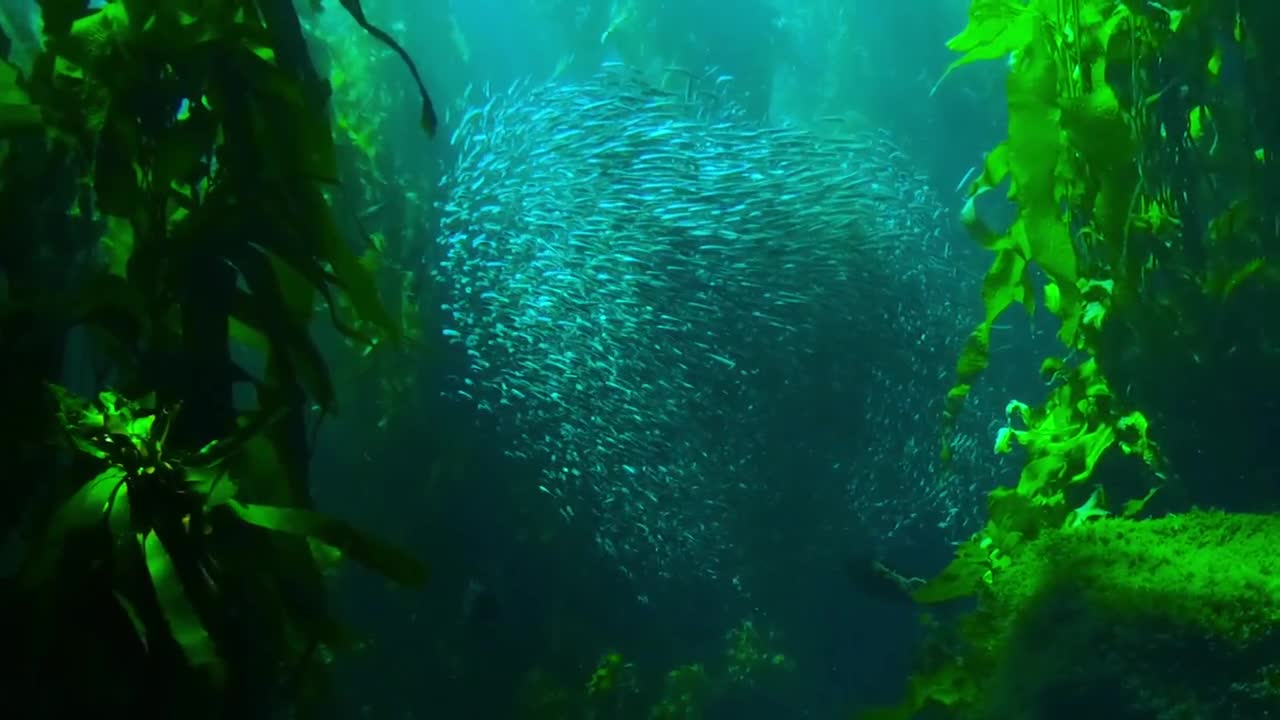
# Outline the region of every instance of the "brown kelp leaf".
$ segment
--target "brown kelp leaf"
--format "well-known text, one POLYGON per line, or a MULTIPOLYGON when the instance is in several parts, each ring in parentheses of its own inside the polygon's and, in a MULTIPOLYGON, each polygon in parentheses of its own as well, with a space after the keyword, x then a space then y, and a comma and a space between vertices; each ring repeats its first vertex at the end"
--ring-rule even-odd
POLYGON ((434 136, 438 125, 438 120, 428 93, 422 80, 419 72, 408 53, 392 38, 383 31, 369 23, 364 14, 360 0, 341 0, 341 3, 361 27, 389 47, 399 55, 408 67, 419 89, 422 101, 422 109, 420 123, 429 136, 434 136))

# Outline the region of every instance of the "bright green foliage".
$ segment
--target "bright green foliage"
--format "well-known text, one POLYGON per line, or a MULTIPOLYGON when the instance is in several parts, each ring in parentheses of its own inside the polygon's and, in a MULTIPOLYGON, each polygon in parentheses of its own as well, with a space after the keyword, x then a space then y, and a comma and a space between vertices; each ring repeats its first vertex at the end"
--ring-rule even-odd
MULTIPOLYGON (((948 46, 964 54, 947 72, 975 61, 1010 58, 1007 91, 1009 123, 1007 139, 989 153, 981 175, 971 185, 963 218, 978 241, 996 254, 983 285, 984 318, 971 335, 959 359, 956 385, 948 395, 946 412, 949 424, 960 410, 972 384, 987 366, 991 324, 1014 303, 1034 309, 1034 270, 1042 271, 1045 307, 1061 321, 1059 337, 1068 351, 1092 351, 1114 304, 1125 308, 1138 301, 1149 271, 1160 266, 1181 227, 1168 190, 1143 174, 1143 149, 1153 132, 1167 137, 1163 123, 1157 128, 1149 109, 1164 91, 1143 98, 1146 63, 1155 61, 1172 35, 1208 13, 1198 2, 1180 10, 1151 4, 1166 14, 1137 13, 1121 0, 972 0, 968 25, 948 46), (981 223, 976 207, 977 198, 1005 183, 1018 212, 1010 227, 996 230, 981 223)), ((1261 260, 1227 248, 1224 242, 1212 255, 1202 285, 1207 296, 1223 299, 1252 276, 1273 282, 1280 277, 1261 260)), ((1211 154, 1218 145, 1212 109, 1197 105, 1188 118, 1186 143, 1211 154)), ((1213 223, 1221 237, 1247 236, 1241 200, 1213 223)), ((1233 38, 1249 52, 1251 41, 1238 14, 1233 38)), ((1206 74, 1215 78, 1222 47, 1216 46, 1206 61, 1206 74)))
POLYGON ((151 531, 136 536, 141 546, 159 606, 174 640, 179 644, 192 667, 207 672, 213 685, 218 686, 222 684, 223 669, 212 640, 199 616, 187 596, 172 557, 157 533, 151 531))
MULTIPOLYGON (((949 706, 959 718, 998 717, 999 694, 1020 683, 1050 689, 1040 701, 1052 705, 1052 689, 1062 678, 1036 677, 1026 665, 1036 658, 1051 658, 1065 650, 1034 634, 1046 632, 1043 623, 1060 623, 1049 630, 1067 637, 1096 628, 1158 628, 1159 633, 1249 656, 1248 649, 1275 640, 1280 621, 1280 555, 1274 551, 1280 541, 1280 516, 1194 512, 1143 521, 1108 518, 1045 532, 1024 547, 1018 562, 1008 566, 982 596, 977 612, 968 618, 961 632, 962 650, 954 661, 940 663, 913 677, 905 703, 860 716, 873 719, 910 718, 929 705, 949 706)), ((1065 657, 1060 664, 1072 668, 1095 661, 1095 657, 1065 657)), ((1089 653, 1090 648, 1073 643, 1071 652, 1089 653)), ((1267 668, 1246 665, 1246 671, 1265 673, 1267 668)))
MULTIPOLYGON (((1000 574, 1022 556, 1026 541, 1036 538, 1041 532, 1107 514, 1103 492, 1097 490, 1083 506, 1073 509, 1067 502, 1072 489, 1089 482, 1099 458, 1114 445, 1140 458, 1161 478, 1157 447, 1147 435, 1147 422, 1140 412, 1118 413, 1111 391, 1092 358, 1071 369, 1058 359, 1046 360, 1041 370, 1055 386, 1044 406, 1035 409, 1015 400, 1008 405, 1009 424, 997 433, 995 453, 1010 453, 1015 443, 1026 449, 1029 460, 1024 466, 1015 488, 996 487, 988 497, 988 525, 958 549, 954 560, 940 575, 916 591, 915 598, 922 602, 939 602, 967 595, 995 582, 1000 574)), ((1136 515, 1155 492, 1154 488, 1145 497, 1128 499, 1123 510, 1124 517, 1136 515)))
POLYGON ((955 69, 977 61, 1002 59, 1010 53, 1025 47, 1030 41, 1032 18, 1022 3, 1015 0, 973 0, 969 10, 969 23, 962 33, 951 39, 947 44, 948 48, 964 55, 949 66, 944 74, 943 79, 955 69))
MULTIPOLYGON (((348 242, 357 232, 330 206, 340 172, 327 106, 329 88, 317 75, 290 0, 111 0, 91 9, 87 0, 40 0, 44 46, 26 74, 0 61, 0 149, 7 223, 19 230, 6 236, 5 271, 13 282, 0 300, 0 350, 33 363, 15 362, 5 391, 29 429, 8 496, 19 508, 7 515, 7 532, 18 517, 36 522, 17 584, 16 606, 36 617, 16 640, 31 656, 29 677, 83 689, 84 701, 62 692, 63 712, 127 712, 215 717, 279 699, 261 697, 260 688, 279 689, 299 713, 320 703, 326 653, 349 642, 328 612, 320 566, 350 557, 408 585, 426 577, 419 563, 341 521, 309 510, 307 412, 336 405, 335 383, 311 330, 315 308, 325 305, 334 328, 361 349, 399 346, 403 324, 381 301, 373 269, 348 242), (55 386, 56 406, 43 391, 18 392, 58 381, 68 328, 83 328, 89 357, 82 360, 115 389, 88 401, 55 386), (181 710, 154 705, 182 695, 181 710)), ((421 83, 423 128, 434 131, 435 115, 421 83)), ((357 0, 343 4, 376 37, 357 0)))
MULTIPOLYGON (((233 499, 239 484, 227 473, 226 464, 254 436, 244 435, 211 444, 192 454, 166 448, 166 438, 174 413, 161 413, 127 401, 113 392, 100 392, 97 403, 90 403, 54 385, 65 434, 78 451, 105 462, 107 466, 66 501, 51 522, 39 550, 21 575, 25 585, 37 586, 59 570, 64 544, 84 534, 108 533, 104 551, 116 555, 118 568, 131 567, 130 555, 138 549, 169 632, 194 668, 206 671, 213 684, 220 683, 223 673, 216 649, 185 587, 167 543, 189 544, 191 535, 215 535, 229 517, 219 511, 228 508, 234 517, 249 524, 310 539, 336 549, 402 583, 417 586, 425 581, 425 572, 417 561, 332 517, 304 509, 242 503, 233 499)), ((155 630, 136 618, 137 599, 117 590, 116 596, 145 643, 155 630)))
MULTIPOLYGON (((954 65, 1013 54, 1007 83, 1009 138, 989 153, 981 176, 972 183, 963 217, 978 241, 997 254, 982 286, 985 314, 959 358, 957 384, 948 395, 946 416, 952 423, 973 383, 987 367, 991 326, 1013 303, 1034 310, 1033 268, 1044 273, 1044 307, 1061 321, 1059 337, 1069 351, 1091 351, 1117 294, 1127 298, 1135 291, 1128 281, 1135 248, 1126 242, 1138 177, 1131 158, 1137 145, 1137 124, 1127 117, 1109 83, 1106 65, 1116 43, 1134 43, 1139 25, 1146 22, 1116 0, 1087 0, 1071 7, 1047 0, 1024 2, 973 0, 968 27, 949 45, 967 54, 954 65), (979 221, 975 202, 983 194, 1006 183, 1018 215, 1005 231, 992 230, 979 221), (1111 276, 1087 277, 1081 272, 1085 262, 1111 276)), ((1023 428, 1005 427, 996 440, 996 452, 1009 452, 1015 441, 1027 450, 1027 462, 1015 489, 997 489, 990 497, 991 523, 956 559, 969 570, 948 569, 947 598, 978 578, 992 579, 991 547, 1007 554, 1023 538, 1064 522, 1067 487, 1087 481, 1100 457, 1124 434, 1122 449, 1138 453, 1154 468, 1159 462, 1142 414, 1121 411, 1092 357, 1072 369, 1062 360, 1050 359, 1041 370, 1059 385, 1040 410, 1015 402, 1009 408, 1023 428)), ((1133 59, 1152 48, 1127 47, 1133 59)), ((1160 213, 1146 214, 1148 225, 1159 225, 1160 213)), ((925 596, 937 596, 936 587, 922 591, 925 596)))
POLYGON ((982 173, 971 185, 963 217, 978 241, 997 254, 982 286, 985 316, 966 344, 958 365, 957 387, 948 395, 947 414, 952 419, 960 410, 970 386, 987 365, 991 326, 1013 303, 1034 310, 1033 266, 1045 274, 1045 307, 1061 321, 1059 337, 1070 350, 1081 346, 1082 290, 1090 281, 1082 276, 1071 222, 1089 217, 1094 209, 1103 227, 1081 231, 1086 236, 1099 234, 1118 242, 1124 235, 1123 218, 1117 227, 1109 213, 1118 207, 1126 211, 1136 178, 1127 176, 1116 160, 1133 157, 1134 135, 1106 80, 1106 52, 1116 26, 1131 19, 1125 6, 1112 0, 1085 1, 1074 18, 1062 14, 1058 0, 973 0, 968 27, 948 45, 966 53, 952 68, 977 60, 1002 58, 1014 52, 1007 84, 1009 122, 1007 139, 988 154, 982 173), (975 204, 980 195, 1009 182, 1008 197, 1019 209, 1014 222, 1004 231, 991 230, 979 221, 975 204))
POLYGON ((586 689, 589 696, 609 695, 634 686, 633 664, 625 661, 620 653, 613 651, 609 651, 602 656, 595 670, 587 682, 586 689))
POLYGON ((728 668, 729 676, 732 681, 750 685, 756 683, 762 674, 774 669, 794 670, 794 662, 784 654, 774 651, 771 646, 775 639, 773 633, 762 634, 751 620, 744 620, 742 624, 728 632, 726 638, 729 642, 728 655, 728 668))
POLYGON ((1005 574, 994 594, 992 612, 1012 620, 1057 583, 1069 582, 1118 623, 1135 616, 1160 615, 1180 626, 1236 644, 1248 644, 1280 626, 1280 552, 1280 516, 1198 511, 1146 521, 1104 519, 1044 535, 1028 548, 1027 559, 1005 574))
MULTIPOLYGON (((1270 519, 1201 514, 1138 524, 1130 520, 1139 516, 1164 479, 1163 463, 1143 413, 1122 406, 1102 369, 1115 367, 1117 350, 1153 352, 1139 323, 1155 312, 1175 337, 1158 339, 1158 347, 1175 349, 1247 283, 1278 282, 1259 240, 1270 230, 1258 227, 1258 189, 1231 179, 1245 193, 1207 225, 1203 260, 1199 267, 1185 259, 1179 210, 1195 187, 1177 195, 1145 173, 1187 152, 1213 162, 1226 144, 1222 128, 1232 110, 1207 103, 1190 108, 1181 138, 1169 132, 1156 111, 1166 90, 1149 86, 1166 49, 1187 47, 1187 34, 1194 31, 1196 52, 1203 52, 1204 81, 1213 87, 1224 65, 1224 17, 1239 52, 1248 61, 1257 54, 1256 42, 1239 13, 1211 3, 1143 4, 1119 0, 972 0, 968 25, 948 46, 962 55, 947 72, 979 60, 1007 59, 1008 137, 989 153, 980 176, 972 183, 962 217, 977 241, 995 254, 982 288, 985 311, 959 358, 956 386, 947 395, 946 418, 949 425, 961 409, 970 387, 988 366, 992 323, 1015 303, 1033 311, 1038 286, 1045 309, 1059 320, 1065 358, 1051 358, 1040 368, 1052 388, 1040 407, 1014 401, 1007 406, 1008 422, 995 438, 994 452, 1009 453, 1018 445, 1027 454, 1016 486, 995 489, 989 496, 989 524, 957 549, 955 561, 914 595, 922 603, 976 595, 980 610, 959 624, 968 648, 941 659, 933 657, 913 680, 905 704, 871 716, 907 718, 929 703, 955 708, 963 718, 987 708, 990 676, 1004 659, 1003 639, 1019 618, 1056 596, 1088 587, 1088 598, 1102 613, 1135 614, 1158 602, 1168 621, 1219 637, 1252 637, 1273 625, 1276 591, 1266 547, 1275 552, 1275 524, 1270 519), (1144 495, 1115 498, 1094 483, 1095 468, 1111 447, 1142 459, 1155 478, 1144 495), (979 218, 978 199, 1005 184, 1016 219, 1006 228, 989 228, 979 218), (1178 277, 1180 296, 1152 289, 1150 276, 1178 277), (1214 569, 1229 565, 1241 569, 1220 585, 1214 569)), ((1232 160, 1243 178, 1257 178, 1255 163, 1268 161, 1251 147, 1231 147, 1232 160)), ((1179 57, 1175 65, 1195 69, 1202 59, 1179 57)))
MULTIPOLYGON (((1135 13, 1120 0, 1081 0, 1072 4, 1051 0, 973 0, 968 27, 949 44, 963 55, 952 68, 977 60, 1011 57, 1007 84, 1009 137, 989 153, 981 175, 973 182, 963 216, 977 240, 996 254, 983 285, 984 319, 972 333, 959 359, 957 385, 948 393, 946 416, 952 423, 973 383, 987 367, 991 326, 1013 304, 1034 308, 1034 270, 1042 272, 1044 307, 1062 322, 1059 336, 1069 354, 1085 354, 1074 368, 1068 359, 1047 359, 1042 370, 1057 386, 1041 408, 1011 403, 1009 424, 996 439, 995 452, 1008 452, 1016 442, 1028 452, 1016 489, 999 488, 991 496, 991 525, 970 544, 1010 552, 1012 546, 1045 527, 1057 527, 1073 512, 1066 504, 1068 488, 1088 481, 1099 459, 1112 445, 1139 456, 1161 477, 1159 458, 1142 414, 1118 407, 1095 355, 1108 319, 1139 304, 1147 272, 1181 227, 1169 191, 1151 187, 1135 157, 1154 128, 1147 108, 1160 94, 1143 98, 1143 64, 1158 57, 1163 42, 1201 13, 1197 8, 1168 17, 1135 13), (994 231, 979 220, 976 205, 979 196, 1006 183, 1018 215, 1008 228, 994 231), (1119 60, 1128 65, 1122 73, 1109 66, 1119 60)), ((1270 279, 1274 273, 1262 258, 1232 263, 1241 252, 1223 252, 1201 283, 1207 297, 1223 299, 1252 278, 1270 279)), ((1239 201, 1209 226, 1223 248, 1249 225, 1248 203, 1239 201)), ((994 568, 987 551, 971 546, 959 553, 957 562, 971 567, 962 575, 983 577, 994 568)), ((1212 122, 1208 109, 1193 110, 1187 138, 1192 145, 1205 139, 1204 125, 1212 122)), ((1089 513, 1105 512, 1102 493, 1096 493, 1089 513)), ((1127 500, 1126 513, 1139 510, 1147 498, 1127 500)), ((1236 16, 1236 40, 1241 43, 1243 22, 1236 16)), ((953 583, 946 596, 961 589, 953 583)))

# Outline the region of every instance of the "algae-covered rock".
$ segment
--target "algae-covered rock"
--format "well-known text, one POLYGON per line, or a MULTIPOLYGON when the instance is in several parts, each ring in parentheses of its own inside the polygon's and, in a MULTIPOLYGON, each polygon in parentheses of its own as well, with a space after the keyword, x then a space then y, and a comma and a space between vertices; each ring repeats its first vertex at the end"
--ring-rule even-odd
POLYGON ((1280 715, 1280 516, 1196 512, 1150 520, 1104 519, 1041 534, 980 593, 978 609, 962 621, 957 638, 912 681, 905 705, 868 714, 877 718, 949 717, 1009 720, 1051 720, 1087 717, 1126 720, 1265 720, 1280 715))
POLYGON ((994 660, 980 716, 1007 720, 1075 717, 1203 719, 1280 717, 1280 517, 1197 512, 1147 521, 1104 520, 1048 534, 1037 540, 994 586, 990 604, 981 611, 1005 622, 987 640, 994 660))

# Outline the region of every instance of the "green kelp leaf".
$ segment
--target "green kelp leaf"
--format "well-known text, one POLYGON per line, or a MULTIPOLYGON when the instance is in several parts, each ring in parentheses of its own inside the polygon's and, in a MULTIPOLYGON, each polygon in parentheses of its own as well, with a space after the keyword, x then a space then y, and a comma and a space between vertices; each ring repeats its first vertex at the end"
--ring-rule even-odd
POLYGON ((236 483, 230 479, 228 473, 221 467, 211 465, 207 466, 186 468, 185 480, 192 489, 203 497, 205 507, 213 507, 224 504, 234 497, 238 489, 236 483))
POLYGON ((122 487, 127 477, 125 470, 112 465, 84 485, 70 498, 64 503, 55 516, 50 526, 50 534, 58 538, 71 532, 88 528, 103 522, 105 514, 110 507, 112 499, 118 488, 122 487))
POLYGON ((1068 220, 1059 197, 1058 181, 1063 145, 1062 109, 1058 100, 1058 71, 1055 58, 1049 51, 1053 30, 1044 19, 1037 17, 1030 25, 1031 38, 1040 40, 1021 54, 1007 81, 1009 112, 1009 160, 1014 188, 1011 196, 1019 207, 1018 217, 1010 231, 1017 247, 1023 248, 1029 260, 1039 266, 1059 288, 1059 317, 1062 322, 1059 336, 1068 347, 1074 347, 1080 319, 1077 260, 1068 220))
POLYGON ((324 574, 330 574, 335 571, 345 558, 341 550, 318 540, 313 537, 307 537, 308 547, 318 570, 324 574))
POLYGON ((50 39, 50 47, 60 56, 66 58, 84 70, 86 74, 113 83, 122 83, 127 85, 129 81, 120 77, 126 72, 120 61, 126 57, 121 49, 128 43, 123 42, 130 31, 127 9, 122 3, 114 2, 105 4, 94 12, 76 18, 65 35, 55 38, 46 25, 46 34, 50 39))
POLYGON ((1056 484, 1067 466, 1066 459, 1058 455, 1045 455, 1036 458, 1024 466, 1019 481, 1017 488, 1018 493, 1028 497, 1035 498, 1039 496, 1043 490, 1056 484))
POLYGON ((980 192, 996 188, 1008 178, 1010 172, 1009 161, 1009 147, 1007 142, 1001 142, 987 154, 983 164, 983 173, 976 182, 976 187, 980 192))
POLYGON ((1027 262, 1015 249, 998 250, 995 260, 983 279, 982 292, 986 323, 994 323, 1011 304, 1018 303, 1030 307, 1034 300, 1034 293, 1031 289, 1027 275, 1027 262))
POLYGON ((346 556, 403 585, 415 587, 424 584, 427 578, 427 571, 419 561, 395 547, 367 535, 342 520, 306 509, 249 504, 231 500, 227 505, 245 522, 271 530, 315 539, 339 550, 346 556))
POLYGON ((316 224, 318 248, 318 255, 328 262, 341 287, 348 296, 360 319, 378 328, 396 345, 400 343, 399 323, 393 318, 379 296, 375 277, 362 265, 359 258, 351 249, 334 222, 329 206, 319 188, 306 193, 307 203, 303 211, 309 214, 308 227, 312 223, 316 224))
MULTIPOLYGON (((288 430, 280 425, 268 425, 246 438, 239 450, 228 458, 227 466, 238 487, 242 490, 241 498, 264 504, 289 506, 296 503, 296 498, 302 496, 304 480, 301 476, 302 470, 282 448, 290 447, 284 437, 288 430)), ((240 433, 252 420, 242 415, 237 421, 240 433)))
POLYGON ((246 324, 233 315, 229 320, 228 334, 231 341, 236 344, 242 345, 265 355, 270 352, 270 341, 263 332, 246 324))
MULTIPOLYGON (((181 3, 171 3, 164 0, 117 0, 125 6, 130 21, 135 28, 146 28, 148 32, 156 25, 158 19, 170 20, 165 25, 164 30, 172 32, 173 28, 189 25, 191 16, 187 13, 177 9, 171 6, 181 7, 181 3), (158 9, 165 6, 170 6, 163 9, 161 18, 157 18, 158 9)), ((167 35, 171 43, 168 48, 185 46, 185 37, 182 46, 175 43, 172 35, 167 35)))
POLYGON ((132 438, 141 439, 149 439, 156 419, 156 415, 148 415, 143 417, 131 420, 126 426, 125 430, 126 434, 132 438))
POLYGON ((1007 143, 1001 143, 986 155, 982 167, 982 173, 972 181, 966 193, 967 197, 960 215, 962 223, 977 242, 985 248, 995 251, 1011 248, 1014 244, 1007 232, 998 232, 988 227, 986 223, 978 217, 977 204, 979 198, 999 186, 1008 178, 1009 172, 1007 143))
POLYGON ((135 237, 132 224, 129 220, 108 214, 106 218, 106 227, 99 242, 101 248, 106 259, 107 270, 110 274, 123 278, 127 278, 128 263, 133 253, 135 245, 135 237))
POLYGON ((269 344, 271 360, 278 363, 286 373, 294 374, 313 399, 326 411, 332 409, 336 399, 332 380, 322 354, 311 336, 290 319, 282 303, 260 298, 238 289, 232 299, 232 317, 244 327, 266 338, 269 344))
POLYGON ((982 291, 986 318, 969 335, 957 364, 957 383, 948 394, 946 409, 947 422, 944 431, 944 460, 949 458, 947 438, 954 424, 954 419, 962 408, 972 382, 989 366, 990 336, 993 322, 1012 304, 1018 302, 1031 307, 1034 300, 1026 270, 1026 262, 1015 249, 1007 248, 997 251, 996 258, 984 279, 982 291))
POLYGON ((301 325, 310 323, 316 303, 317 288, 327 291, 327 280, 323 271, 312 258, 290 258, 295 262, 289 262, 270 249, 260 246, 255 246, 267 257, 276 276, 282 296, 288 309, 301 325))
POLYGON ((984 322, 974 329, 969 336, 963 348, 957 366, 957 375, 962 382, 968 382, 983 372, 988 367, 991 327, 990 323, 984 322))
POLYGON ((270 339, 275 359, 284 364, 288 371, 295 373, 314 399, 324 408, 330 408, 334 401, 334 390, 327 366, 306 325, 301 324, 290 312, 268 257, 254 247, 242 246, 231 260, 240 271, 251 292, 237 290, 232 299, 232 313, 236 319, 270 339))
POLYGON ((1000 59, 1030 43, 1033 36, 1032 14, 1025 3, 1012 0, 973 0, 970 6, 968 22, 963 31, 948 41, 947 46, 951 51, 965 54, 950 64, 931 92, 933 94, 950 73, 960 67, 978 61, 1000 59))
POLYGON ((126 473, 123 469, 112 466, 103 471, 80 488, 55 512, 38 546, 33 549, 28 563, 21 573, 22 581, 25 586, 32 587, 43 582, 57 571, 67 537, 72 534, 97 527, 103 531, 107 530, 108 513, 112 508, 112 499, 118 490, 125 488, 126 473))
POLYGON ((398 326, 379 297, 375 278, 349 247, 334 221, 328 202, 318 186, 297 187, 288 197, 276 202, 265 201, 264 210, 275 229, 269 246, 260 249, 279 265, 284 265, 324 297, 333 326, 346 337, 364 345, 373 345, 377 339, 375 329, 399 345, 398 326), (356 316, 370 327, 369 333, 349 325, 340 309, 354 308, 356 316), (333 284, 344 293, 349 303, 345 305, 329 285, 333 284))
POLYGON ((92 429, 102 429, 105 425, 105 417, 103 413, 93 406, 84 398, 71 392, 60 385, 50 383, 48 387, 55 397, 59 406, 59 415, 65 426, 81 426, 92 429))
POLYGON ((107 521, 112 537, 117 541, 121 538, 131 537, 133 520, 128 483, 122 483, 118 487, 114 497, 109 500, 107 521))
POLYGON ((1218 296, 1219 300, 1225 302, 1234 292, 1238 288, 1251 278, 1267 268, 1267 264, 1265 258, 1254 258, 1232 272, 1230 276, 1223 282, 1220 290, 1212 291, 1218 296))
POLYGON ((133 421, 133 407, 115 391, 105 390, 98 393, 98 400, 103 408, 105 421, 104 426, 107 431, 114 434, 126 434, 133 421))
MULTIPOLYGON (((324 299, 333 327, 347 338, 365 345, 374 345, 377 338, 351 327, 343 318, 339 307, 345 307, 335 295, 330 285, 335 279, 312 254, 317 251, 314 247, 300 248, 288 246, 283 242, 276 242, 270 247, 254 244, 256 248, 270 259, 280 285, 282 294, 295 316, 304 324, 309 322, 314 308, 314 296, 317 291, 324 299)), ((282 227, 278 239, 292 232, 289 227, 282 227)), ((309 242, 311 235, 303 235, 309 242)))
POLYGON ((931 702, 947 707, 966 706, 977 702, 982 696, 983 689, 973 676, 975 671, 957 663, 947 665, 924 676, 913 678, 910 694, 921 698, 916 704, 919 709, 924 709, 931 702))
POLYGON ((0 137, 8 137, 15 134, 41 129, 43 125, 41 108, 31 103, 29 97, 19 84, 19 70, 13 65, 0 58, 0 137))
MULTIPOLYGON (((990 549, 998 548, 1001 552, 999 565, 1007 565, 1009 556, 1023 540, 1036 537, 1044 527, 1051 510, 1061 503, 1061 494, 1032 496, 1022 492, 1017 488, 996 487, 987 497, 987 514, 990 519, 983 533, 989 540, 985 545, 990 549)), ((996 564, 989 555, 988 562, 996 564)))
MULTIPOLYGON (((1117 260, 1125 254, 1126 227, 1131 221, 1132 200, 1140 178, 1137 165, 1132 160, 1141 146, 1135 129, 1105 77, 1105 62, 1098 61, 1093 70, 1092 91, 1084 96, 1062 100, 1062 129, 1067 132, 1071 149, 1080 155, 1081 164, 1089 169, 1090 184, 1097 183, 1093 207, 1077 208, 1089 216, 1095 228, 1087 236, 1103 242, 1117 260)), ((1061 185, 1085 184, 1076 172, 1066 169, 1060 179, 1061 185)), ((1158 228, 1167 223, 1167 218, 1154 214, 1152 227, 1158 228)), ((1133 272, 1133 267, 1115 269, 1121 276, 1133 272)))
POLYGON ((220 687, 223 680, 223 667, 213 643, 198 614, 188 599, 171 556, 158 535, 153 530, 135 535, 143 552, 158 604, 172 636, 180 647, 191 666, 206 673, 211 683, 220 687))
POLYGON ((1081 451, 1083 456, 1083 467, 1070 479, 1073 484, 1084 482, 1090 478, 1098 461, 1102 456, 1114 443, 1116 439, 1115 431, 1111 425, 1104 424, 1085 435, 1074 440, 1073 445, 1081 451))
POLYGON ((1096 331, 1101 331, 1102 327, 1107 315, 1107 308, 1102 303, 1096 302, 1090 302, 1084 305, 1083 311, 1081 317, 1081 323, 1085 326, 1091 328, 1096 331))

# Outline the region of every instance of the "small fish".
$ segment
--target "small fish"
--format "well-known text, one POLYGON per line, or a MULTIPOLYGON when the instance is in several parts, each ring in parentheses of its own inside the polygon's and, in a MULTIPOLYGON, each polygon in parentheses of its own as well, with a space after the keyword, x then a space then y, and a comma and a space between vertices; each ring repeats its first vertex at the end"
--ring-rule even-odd
MULTIPOLYGON (((430 264, 446 351, 466 370, 447 380, 446 396, 463 401, 512 459, 540 468, 534 486, 564 523, 582 528, 623 577, 655 582, 672 577, 732 578, 739 573, 728 565, 740 553, 725 514, 741 503, 770 501, 766 468, 783 456, 811 454, 847 487, 849 512, 880 518, 885 536, 919 526, 961 532, 977 519, 945 511, 982 491, 977 480, 939 482, 930 466, 937 454, 932 411, 954 374, 954 356, 972 324, 954 298, 977 292, 981 273, 960 274, 968 259, 950 225, 957 209, 941 203, 928 178, 889 133, 843 122, 835 139, 828 123, 782 125, 753 118, 736 102, 730 75, 669 66, 653 79, 627 65, 608 63, 587 80, 519 81, 504 89, 478 88, 458 108, 450 142, 457 156, 441 180, 440 233, 430 264), (817 411, 807 397, 864 408, 858 442, 826 440, 822 432, 777 446, 776 428, 810 420, 781 414, 817 411)), ((955 435, 958 463, 979 455, 980 429, 955 435)), ((602 42, 626 19, 615 14, 602 42)))

